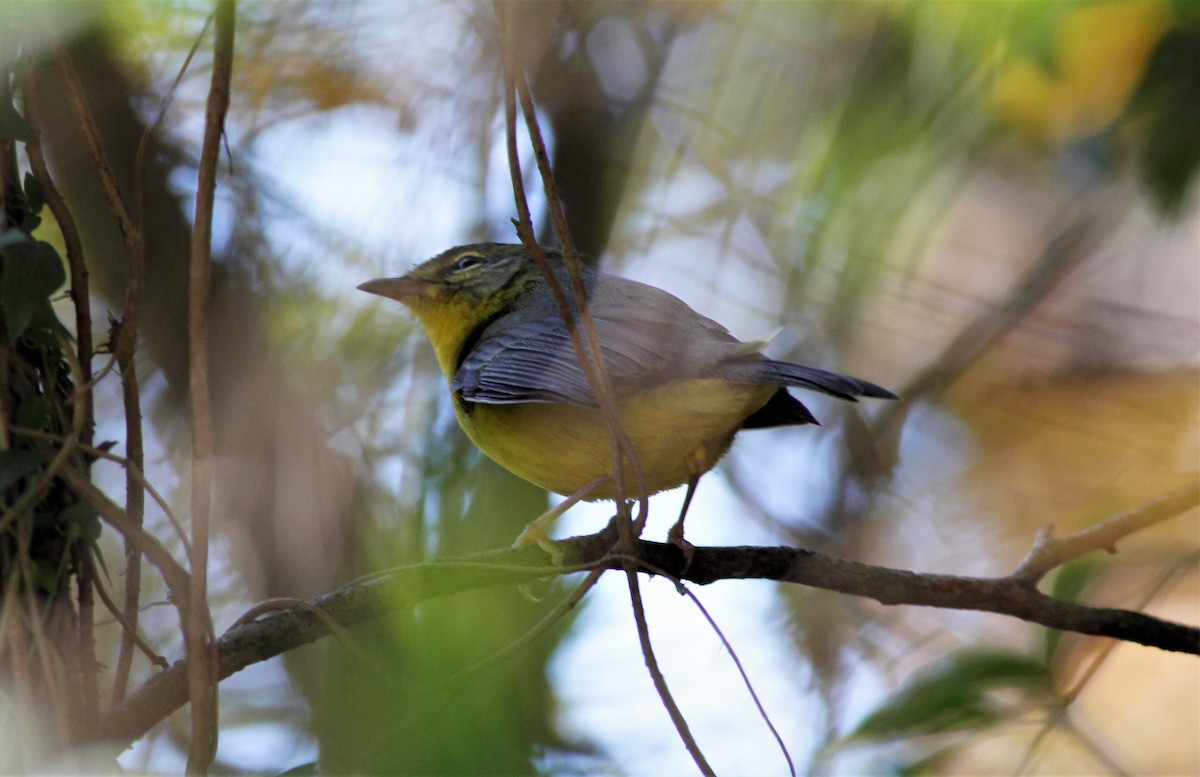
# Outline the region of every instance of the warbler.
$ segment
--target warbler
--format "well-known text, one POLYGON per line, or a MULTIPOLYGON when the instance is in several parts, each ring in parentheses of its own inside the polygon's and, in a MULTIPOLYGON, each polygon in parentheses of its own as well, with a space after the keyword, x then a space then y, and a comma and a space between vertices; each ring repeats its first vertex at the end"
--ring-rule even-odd
MULTIPOLYGON (((479 243, 452 248, 399 277, 370 280, 357 288, 406 304, 424 328, 448 383, 458 421, 471 440, 487 455, 524 480, 570 498, 529 525, 516 544, 535 542, 549 549, 546 526, 575 501, 614 499, 617 495, 609 430, 549 283, 529 251, 521 244, 479 243)), ((740 342, 727 329, 662 289, 583 267, 581 277, 620 424, 631 442, 644 477, 646 496, 687 483, 683 512, 668 536, 683 548, 683 518, 699 477, 716 464, 741 429, 818 423, 809 410, 786 389, 791 385, 852 401, 857 397, 896 398, 892 392, 866 381, 807 366, 769 359, 760 352, 765 342, 740 342)), ((561 251, 542 248, 577 321, 580 313, 561 251)), ((638 497, 634 471, 626 463, 623 478, 625 497, 638 497)))

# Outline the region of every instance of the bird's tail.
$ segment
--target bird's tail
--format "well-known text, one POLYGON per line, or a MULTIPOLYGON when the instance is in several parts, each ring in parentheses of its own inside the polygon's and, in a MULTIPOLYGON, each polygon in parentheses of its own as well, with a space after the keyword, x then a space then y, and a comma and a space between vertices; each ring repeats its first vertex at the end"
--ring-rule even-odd
POLYGON ((894 393, 870 382, 828 371, 793 363, 765 359, 765 360, 746 363, 746 367, 753 371, 752 381, 798 387, 813 390, 845 400, 856 401, 856 397, 869 397, 887 399, 898 399, 894 393))

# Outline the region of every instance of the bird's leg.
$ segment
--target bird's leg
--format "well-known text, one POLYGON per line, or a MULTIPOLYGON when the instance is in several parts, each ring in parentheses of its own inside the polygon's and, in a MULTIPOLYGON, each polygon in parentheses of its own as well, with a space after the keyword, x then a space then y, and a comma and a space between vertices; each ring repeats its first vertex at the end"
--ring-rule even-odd
POLYGON ((689 479, 683 505, 679 517, 668 533, 668 541, 679 548, 689 557, 694 550, 694 546, 683 537, 684 521, 700 476, 693 474, 689 479))
POLYGON ((522 531, 513 543, 513 548, 520 548, 535 544, 549 554, 555 566, 561 566, 563 561, 563 553, 548 536, 548 528, 567 510, 609 481, 609 476, 605 475, 594 479, 562 502, 531 521, 522 531))
POLYGON ((693 497, 700 478, 710 467, 706 448, 701 444, 695 448, 689 457, 688 465, 690 473, 684 500, 679 517, 668 533, 668 541, 680 549, 685 557, 685 569, 689 566, 695 549, 693 545, 684 538, 684 522, 693 497))

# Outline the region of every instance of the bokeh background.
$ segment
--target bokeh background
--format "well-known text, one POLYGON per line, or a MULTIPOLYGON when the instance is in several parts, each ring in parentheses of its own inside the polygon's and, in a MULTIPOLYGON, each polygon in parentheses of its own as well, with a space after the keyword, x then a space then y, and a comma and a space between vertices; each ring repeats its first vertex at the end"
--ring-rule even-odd
MULTIPOLYGON (((576 242, 606 270, 664 287, 747 340, 778 330, 770 354, 859 376, 901 392, 904 403, 846 405, 806 396, 822 426, 747 432, 701 486, 688 523, 695 544, 798 544, 873 563, 945 574, 1004 575, 1017 566, 1042 525, 1072 532, 1195 480, 1200 463, 1200 209, 1193 184, 1200 159, 1200 6, 1187 0, 1088 2, 547 2, 508 5, 576 242)), ((255 1, 239 6, 233 96, 218 193, 212 348, 219 456, 212 603, 218 633, 261 598, 322 594, 366 571, 505 546, 548 499, 484 459, 459 431, 429 348, 403 310, 353 289, 467 241, 515 241, 503 124, 502 38, 491 3, 255 1)), ((1195 658, 1046 631, 1002 616, 888 607, 822 591, 743 580, 696 591, 732 644, 799 769, 815 772, 1197 773, 1200 769, 1200 667, 1195 658)), ((323 772, 681 774, 694 770, 645 674, 623 582, 614 576, 548 636, 497 667, 447 688, 440 681, 518 638, 564 595, 568 584, 486 592, 433 601, 351 632, 354 650, 330 639, 240 673, 222 685, 220 769, 276 773, 320 761, 323 772)), ((186 514, 186 258, 212 46, 206 38, 168 102, 167 95, 211 8, 202 2, 107 3, 0 6, 8 28, 28 50, 51 30, 67 44, 123 190, 131 192, 138 144, 162 111, 143 173, 148 274, 141 342, 151 480, 186 514)), ((698 740, 719 774, 785 775, 788 768, 721 643, 690 603, 657 578, 644 586, 658 656, 698 740)), ((1117 555, 1085 558, 1048 583, 1061 595, 1195 623, 1200 619, 1200 522, 1195 511, 1122 542, 1117 555)), ((123 299, 127 259, 51 66, 44 65, 45 141, 57 179, 86 231, 98 331, 123 299)), ((179 771, 186 753, 187 713, 178 713, 119 758, 131 770, 179 771)), ((148 579, 142 630, 162 655, 182 655, 178 620, 148 579)), ((121 391, 113 376, 98 385, 98 440, 122 441, 121 391)), ((571 510, 559 534, 598 531, 612 512, 602 504, 571 510)), ((677 492, 654 498, 647 537, 662 539, 682 498, 677 492)), ((124 473, 100 462, 94 476, 120 499, 124 473)), ((111 623, 99 629, 102 662, 120 635, 111 623)), ((105 558, 117 579, 122 551, 113 543, 105 558)), ((151 510, 147 523, 166 539, 165 517, 151 510)), ((135 683, 154 671, 135 663, 135 683)))

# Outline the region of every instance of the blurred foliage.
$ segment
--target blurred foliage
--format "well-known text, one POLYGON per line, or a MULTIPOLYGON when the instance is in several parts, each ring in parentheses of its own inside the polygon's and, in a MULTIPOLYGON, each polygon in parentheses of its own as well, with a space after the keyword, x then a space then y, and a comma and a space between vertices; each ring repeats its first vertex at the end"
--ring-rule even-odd
POLYGON ((1045 693, 1049 682, 1046 667, 1039 661, 1015 653, 970 651, 955 654, 944 658, 934 670, 915 676, 884 706, 871 713, 850 735, 851 739, 884 739, 967 730, 974 732, 996 724, 1003 714, 988 697, 994 692, 1009 689, 1045 693))
POLYGON ((67 279, 63 261, 54 247, 40 239, 44 198, 40 183, 32 174, 18 175, 17 149, 37 140, 11 99, 9 51, 0 46, 0 227, 0 681, 0 716, 9 717, 9 709, 28 709, 32 713, 15 721, 0 747, 0 771, 15 772, 35 769, 44 748, 64 747, 87 722, 87 647, 74 623, 77 613, 73 592, 87 586, 101 526, 95 510, 80 500, 60 476, 64 466, 86 470, 91 462, 72 445, 91 441, 86 402, 76 390, 79 372, 72 373, 71 335, 60 322, 50 301, 67 279), (58 721, 58 729, 42 730, 33 709, 41 707, 58 721))
MULTIPOLYGON (((1040 655, 1012 650, 966 648, 940 658, 936 664, 915 673, 891 698, 865 716, 843 741, 843 748, 874 742, 884 744, 920 738, 926 743, 913 749, 920 755, 889 764, 888 773, 917 774, 932 772, 948 762, 957 750, 1002 728, 1026 729, 1028 719, 1045 719, 1048 727, 1069 725, 1064 720, 1070 702, 1059 688, 1064 684, 1060 677, 1069 677, 1076 670, 1055 655, 1063 633, 1044 628, 1044 652, 1040 655)), ((1094 563, 1085 560, 1068 563, 1055 572, 1050 594, 1066 601, 1076 600, 1098 569, 1094 563)), ((1024 757, 1027 761, 1043 741, 1044 728, 1031 734, 1024 757)))

